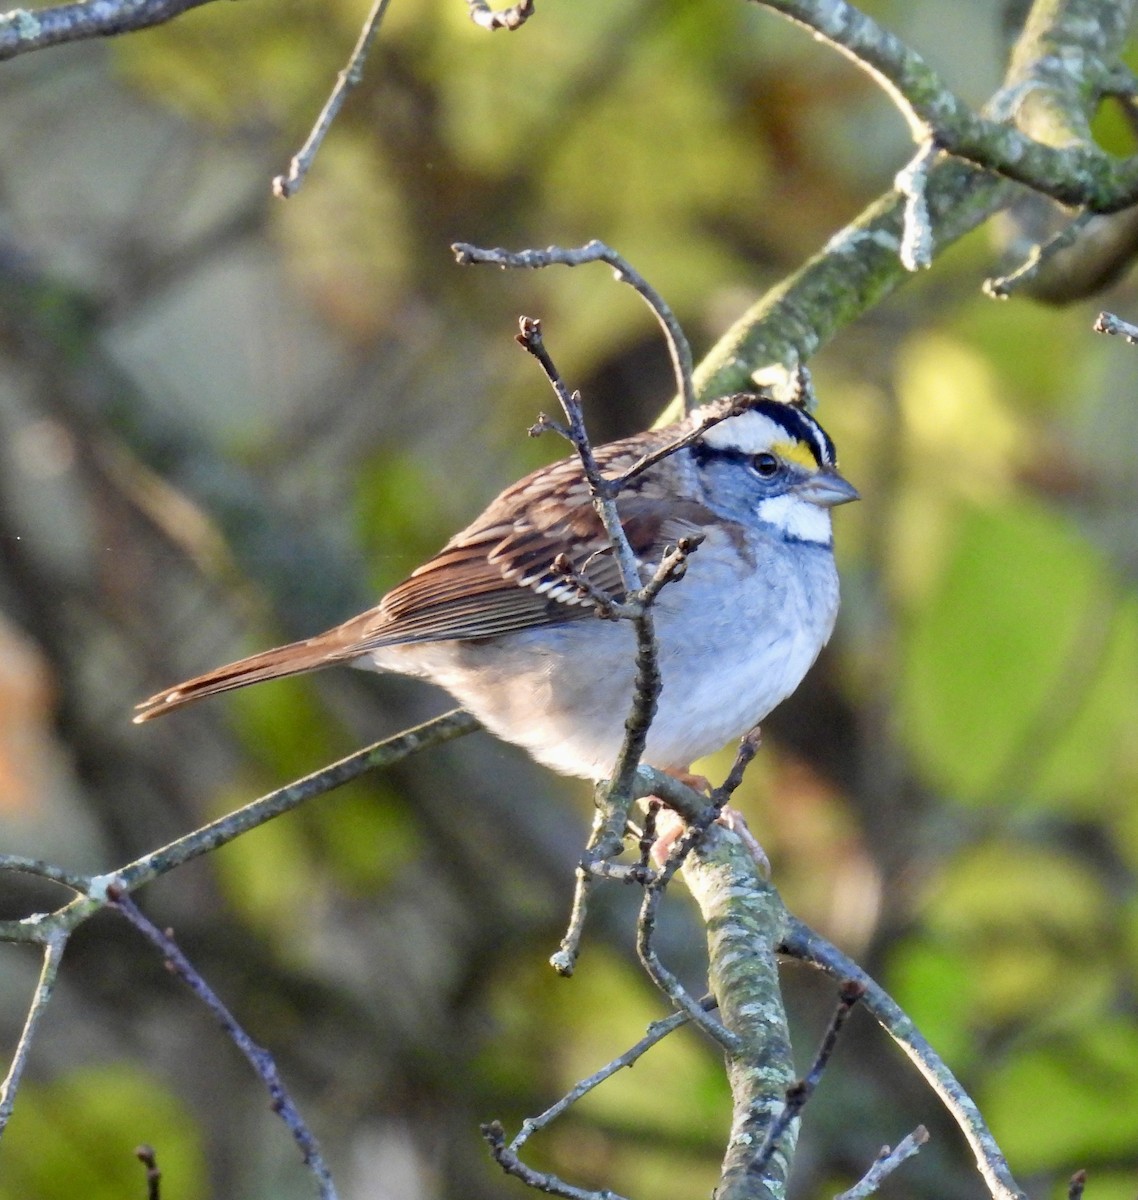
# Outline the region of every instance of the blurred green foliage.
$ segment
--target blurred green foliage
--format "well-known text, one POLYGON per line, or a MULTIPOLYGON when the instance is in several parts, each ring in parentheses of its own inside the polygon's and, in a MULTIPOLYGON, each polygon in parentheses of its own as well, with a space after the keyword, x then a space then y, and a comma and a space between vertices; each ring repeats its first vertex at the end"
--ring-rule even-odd
POLYGON ((966 510, 955 525, 956 544, 928 600, 909 629, 902 707, 914 749, 940 787, 950 796, 987 803, 1051 803, 1069 810, 1080 800, 1095 807, 1105 790, 1118 783, 1119 754, 1138 718, 1138 611, 1132 598, 1121 597, 1103 562, 1068 520, 1038 505, 1010 502, 983 511, 966 510))
POLYGON ((21 1093, 19 1107, 6 1136, 0 1194, 5 1200, 82 1195, 92 1200, 120 1200, 124 1196, 145 1194, 145 1169, 133 1153, 142 1143, 161 1147, 157 1160, 166 1191, 191 1200, 209 1196, 207 1167, 202 1143, 190 1113, 172 1089, 136 1067, 113 1063, 72 1069, 48 1084, 28 1085, 21 1093))

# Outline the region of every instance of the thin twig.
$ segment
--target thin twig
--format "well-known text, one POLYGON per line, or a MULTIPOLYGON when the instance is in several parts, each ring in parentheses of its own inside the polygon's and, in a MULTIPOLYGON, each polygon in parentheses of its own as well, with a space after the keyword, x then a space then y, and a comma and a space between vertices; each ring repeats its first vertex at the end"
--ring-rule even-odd
POLYGON ((664 892, 664 884, 658 882, 659 877, 645 888, 638 920, 636 945, 638 956, 650 978, 683 1014, 723 1047, 729 1055, 738 1055, 743 1047, 741 1039, 718 1019, 710 1015, 660 960, 653 943, 657 911, 664 892))
POLYGON ((626 600, 641 586, 638 563, 623 529, 615 503, 615 495, 599 468, 585 427, 580 396, 568 388, 545 347, 540 320, 523 316, 519 321, 518 343, 540 363, 569 423, 567 427, 554 426, 546 417, 545 425, 557 429, 576 449, 599 516, 614 551, 626 600))
POLYGON ((1098 315, 1093 326, 1095 332, 1111 335, 1122 336, 1130 345, 1138 345, 1138 326, 1126 321, 1112 313, 1104 311, 1098 315))
POLYGON ((1094 213, 1084 210, 1047 240, 1034 246, 1023 263, 1015 270, 1005 275, 988 278, 982 285, 983 292, 994 299, 1007 299, 1016 288, 1031 281, 1045 264, 1057 254, 1075 243, 1082 232, 1094 218, 1094 213))
POLYGON ((741 785, 747 768, 753 760, 761 746, 761 730, 757 725, 741 738, 731 767, 722 784, 712 790, 712 803, 724 808, 741 785))
POLYGON ((107 888, 114 884, 130 892, 192 859, 214 850, 262 824, 373 769, 392 765, 418 752, 480 729, 478 720, 463 710, 455 709, 423 724, 379 742, 271 793, 114 871, 86 881, 85 893, 52 913, 37 913, 18 921, 0 921, 0 941, 45 944, 58 932, 74 929, 107 902, 107 888))
MULTIPOLYGON (((580 950, 581 941, 587 917, 589 892, 596 874, 586 868, 583 861, 576 867, 574 892, 569 923, 558 950, 550 957, 550 964, 561 976, 570 977, 573 973, 580 950)), ((604 835, 606 822, 604 809, 599 804, 594 811, 593 823, 586 849, 586 856, 596 847, 604 835)))
MULTIPOLYGON (((575 1084, 566 1095, 536 1117, 525 1119, 519 1132, 509 1144, 509 1150, 517 1154, 532 1135, 544 1129, 592 1090, 623 1068, 631 1067, 650 1049, 671 1033, 689 1022, 690 1018, 686 1012, 676 1012, 649 1025, 645 1036, 628 1049, 591 1075, 575 1084)), ((714 997, 707 995, 698 1002, 705 1011, 715 1007, 714 997)))
POLYGON ((631 793, 618 794, 605 781, 601 781, 595 788, 594 799, 596 810, 592 834, 577 867, 574 895, 569 925, 558 950, 549 961, 557 972, 566 977, 572 975, 580 950, 587 914, 588 897, 594 879, 607 877, 627 882, 642 882, 642 876, 634 877, 629 868, 617 869, 608 862, 622 852, 628 825, 628 818, 634 799, 631 793))
POLYGON ((651 606, 663 587, 684 577, 688 557, 699 545, 693 537, 685 540, 664 556, 647 583, 641 583, 639 563, 625 533, 615 501, 622 482, 608 480, 600 470, 586 430, 580 396, 567 387, 545 347, 540 321, 522 316, 517 341, 540 363, 565 413, 568 426, 561 431, 576 448, 594 505, 615 555, 624 592, 623 605, 617 607, 615 599, 609 607, 617 615, 628 618, 634 626, 637 646, 637 669, 632 709, 625 723, 626 736, 615 764, 608 790, 612 797, 631 797, 634 776, 644 748, 661 687, 651 606))
POLYGON ((168 968, 183 981, 212 1014, 225 1033, 245 1057, 264 1084, 269 1094, 272 1110, 280 1116, 300 1149, 304 1162, 316 1179, 322 1200, 336 1200, 337 1193, 330 1173, 314 1136, 301 1116, 282 1080, 272 1055, 249 1036, 217 994, 185 956, 170 934, 159 929, 146 917, 123 889, 113 887, 109 889, 109 902, 153 945, 161 952, 168 968))
POLYGON ((26 1064, 39 1020, 51 998, 68 938, 67 932, 57 930, 43 942, 43 960, 36 988, 7 1074, 0 1088, 0 1135, 2 1135, 12 1114, 15 1098, 26 1064))
MULTIPOLYGON (((705 416, 686 433, 645 454, 619 475, 611 477, 601 475, 598 481, 604 492, 615 497, 633 480, 655 465, 681 450, 698 442, 709 429, 748 410, 759 395, 773 394, 767 389, 761 388, 724 397, 718 404, 711 405, 705 416)), ((532 437, 547 432, 553 432, 574 443, 573 430, 553 420, 545 413, 540 413, 537 420, 528 432, 532 437)), ((809 374, 804 366, 800 369, 809 379, 809 374)))
POLYGON ((787 1089, 785 1105, 768 1127, 764 1140, 748 1169, 752 1175, 763 1175, 771 1157, 790 1124, 801 1112, 811 1097, 828 1065, 841 1032, 852 1010, 865 994, 865 986, 856 981, 846 980, 841 985, 838 1003, 811 1067, 805 1076, 787 1089))
POLYGON ((644 763, 637 768, 634 790, 637 799, 653 796, 662 800, 689 824, 700 820, 708 805, 708 798, 676 777, 644 763))
POLYGON ((146 1143, 137 1147, 134 1152, 136 1157, 146 1167, 147 1200, 160 1200, 160 1192, 161 1172, 158 1167, 155 1150, 146 1143))
MULTIPOLYGON (((631 799, 652 798, 666 800, 671 808, 687 819, 688 829, 673 849, 665 868, 665 884, 679 868, 699 837, 715 820, 741 781, 743 771, 758 748, 758 729, 743 738, 736 759, 723 785, 713 791, 710 803, 705 804, 699 793, 673 776, 642 765, 637 768, 631 799)), ((560 974, 568 976, 573 973, 585 924, 588 894, 593 879, 603 875, 650 885, 659 878, 652 870, 649 857, 655 838, 655 810, 650 808, 640 840, 640 862, 620 870, 612 867, 598 850, 606 825, 606 807, 602 797, 596 810, 593 829, 583 862, 578 866, 569 926, 557 952, 551 956, 550 963, 560 974)), ((608 855, 619 853, 624 836, 610 835, 606 842, 608 855)))
POLYGON ((554 1175, 528 1167, 507 1144, 504 1130, 500 1122, 492 1121, 481 1126, 481 1132, 495 1161, 508 1173, 516 1176, 532 1188, 570 1200, 625 1200, 619 1194, 607 1189, 597 1191, 576 1187, 566 1183, 554 1175))
POLYGON ((911 272, 931 268, 933 255, 933 240, 927 200, 927 187, 929 170, 939 150, 935 138, 930 137, 923 142, 912 159, 895 177, 895 187, 905 199, 903 230, 899 251, 902 264, 911 272))
POLYGON ((708 429, 747 410, 756 397, 753 391, 732 396, 720 407, 706 416, 687 433, 659 448, 644 455, 620 475, 609 480, 609 486, 618 491, 624 489, 629 482, 659 462, 700 440, 708 429))
MULTIPOLYGON (((659 874, 658 885, 662 890, 682 867, 691 851, 697 846, 708 829, 717 821, 729 828, 744 845, 769 879, 770 865, 762 848, 746 826, 740 813, 727 809, 731 798, 741 784, 746 769, 761 746, 761 730, 757 725, 741 738, 734 761, 724 782, 711 790, 707 803, 692 811, 686 793, 699 797, 699 793, 664 772, 662 778, 674 781, 684 792, 679 792, 675 786, 648 793, 658 799, 667 799, 669 804, 684 820, 687 827, 671 848, 659 874), (683 800, 680 808, 669 796, 674 798, 678 795, 683 800)), ((638 771, 637 785, 645 787, 645 771, 638 771)))
POLYGON ((914 1156, 929 1139, 928 1131, 923 1125, 919 1125, 894 1148, 883 1147, 877 1158, 863 1177, 851 1188, 835 1197, 835 1200, 864 1200, 877 1191, 883 1181, 908 1159, 914 1156))
POLYGON ((492 10, 486 0, 466 0, 472 22, 490 31, 501 29, 512 31, 519 28, 534 14, 535 0, 522 0, 505 10, 492 10))
POLYGON ((781 949, 788 954, 811 964, 840 979, 853 979, 865 986, 862 1004, 906 1053, 951 1114, 973 1150, 979 1170, 995 1200, 1025 1200, 1025 1194, 1015 1181, 1005 1159, 975 1103, 917 1029, 912 1021, 888 994, 851 959, 798 919, 789 916, 781 949))
POLYGON ((636 672, 631 710, 625 722, 625 735, 613 769, 609 791, 618 796, 632 797, 636 772, 644 752, 662 688, 652 606, 663 586, 681 580, 686 572, 688 556, 698 548, 699 542, 696 538, 685 538, 663 557, 649 582, 631 597, 640 610, 631 619, 636 638, 636 672))
MULTIPOLYGON (((293 784, 280 789, 112 873, 90 879, 40 861, 13 855, 0 856, 0 868, 34 874, 82 893, 53 913, 37 913, 18 921, 0 922, 0 941, 33 942, 43 947, 43 967, 7 1076, 0 1086, 0 1136, 7 1124, 40 1017, 50 1000, 70 931, 107 904, 116 904, 128 917, 133 906, 126 895, 132 889, 230 841, 266 821, 373 768, 391 764, 427 747, 480 728, 476 719, 459 709, 378 743, 293 784)), ((289 1123, 313 1171, 327 1173, 317 1154, 310 1158, 302 1133, 292 1122, 288 1105, 278 1110, 289 1123)), ((329 1181, 322 1194, 331 1200, 335 1193, 329 1181)))
POLYGON ((654 945, 657 911, 668 884, 685 863, 692 850, 701 842, 708 829, 718 820, 733 794, 741 784, 746 767, 752 760, 759 746, 759 731, 755 729, 741 739, 733 765, 723 783, 712 791, 710 799, 687 823, 687 828, 672 847, 663 866, 647 883, 637 924, 637 951, 642 963, 652 979, 690 1019, 733 1054, 738 1054, 742 1046, 740 1039, 720 1021, 710 1016, 701 1002, 696 1002, 660 961, 654 945))
POLYGON ((455 709, 420 725, 383 740, 266 795, 235 811, 111 873, 111 877, 128 892, 188 861, 228 843, 249 830, 373 769, 392 765, 417 752, 467 734, 482 727, 475 718, 463 710, 455 709))
POLYGON ((18 855, 0 854, 0 871, 9 871, 36 876, 64 886, 78 893, 88 892, 90 885, 90 877, 73 872, 69 870, 47 862, 18 855))
POLYGON ((1080 1169, 1073 1174, 1069 1182, 1068 1189, 1068 1200, 1082 1200, 1087 1181, 1087 1171, 1080 1169))
POLYGON ((758 728, 742 738, 732 769, 724 783, 711 791, 708 801, 696 813, 685 820, 686 828, 673 844, 652 885, 659 892, 665 890, 673 877, 683 866, 688 856, 711 826, 721 818, 732 794, 739 786, 745 766, 753 759, 758 747, 758 728))
MULTIPOLYGON (((554 428, 576 448, 595 509, 607 535, 618 566, 623 594, 619 599, 596 589, 569 561, 557 563, 557 569, 593 599, 602 615, 627 619, 632 623, 636 641, 636 670, 631 708, 625 722, 625 734, 609 780, 598 787, 596 797, 598 813, 590 840, 579 866, 569 927, 550 963, 564 976, 572 973, 579 950, 587 908, 588 877, 598 875, 642 884, 653 877, 645 864, 618 865, 611 862, 623 849, 637 776, 662 687, 651 607, 664 587, 683 578, 690 555, 697 549, 700 538, 684 538, 665 553, 646 582, 642 582, 640 565, 621 523, 616 497, 630 476, 608 480, 601 471, 587 433, 580 396, 567 387, 545 346, 540 321, 522 316, 517 341, 540 363, 565 415, 567 426, 561 427, 543 415, 532 432, 554 428)), ((695 1020, 702 1019, 687 994, 658 961, 648 945, 641 959, 656 982, 695 1020)), ((731 1035, 712 1021, 712 1034, 729 1045, 731 1035)), ((667 449, 670 454, 695 439, 679 438, 667 449)), ((735 406, 728 404, 718 419, 724 419, 735 406)), ((633 464, 636 473, 652 464, 633 464)))
POLYGON ((466 243, 453 243, 451 248, 459 264, 490 264, 504 268, 540 269, 553 265, 577 266, 601 260, 612 267, 617 280, 628 284, 639 294, 652 311, 663 330, 673 367, 678 394, 682 399, 684 413, 690 413, 697 405, 693 383, 693 365, 690 345, 677 318, 658 291, 650 284, 616 251, 596 238, 580 248, 550 246, 543 250, 531 249, 514 252, 501 248, 482 248, 466 243))
POLYGON ((339 72, 334 86, 303 146, 291 160, 287 175, 277 175, 272 182, 273 193, 284 200, 295 194, 302 185, 317 152, 349 93, 361 81, 365 63, 390 0, 374 0, 373 6, 365 21, 356 44, 345 68, 339 72))

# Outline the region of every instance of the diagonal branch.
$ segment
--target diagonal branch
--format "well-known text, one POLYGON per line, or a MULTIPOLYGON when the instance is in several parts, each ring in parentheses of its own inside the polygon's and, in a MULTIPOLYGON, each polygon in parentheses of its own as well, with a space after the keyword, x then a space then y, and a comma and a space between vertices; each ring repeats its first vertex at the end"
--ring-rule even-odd
POLYGON ((576 266, 601 260, 611 266, 616 280, 629 284, 645 301, 661 326, 668 348, 677 385, 677 394, 682 397, 684 411, 689 412, 696 406, 692 380, 692 356, 689 343, 680 323, 660 293, 618 252, 601 241, 594 239, 583 246, 575 248, 550 246, 543 250, 529 249, 513 252, 500 248, 482 248, 466 243, 454 243, 451 248, 459 265, 488 264, 506 268, 538 269, 554 265, 576 266))
MULTIPOLYGON (((737 320, 696 369, 694 384, 700 402, 747 388, 755 371, 777 362, 791 366, 807 360, 838 333, 911 277, 899 254, 906 231, 905 209, 912 201, 896 188, 882 195, 796 272, 775 286, 737 320)), ((962 145, 945 126, 961 105, 916 53, 847 4, 804 0, 758 0, 765 7, 805 26, 852 58, 863 52, 872 75, 887 80, 891 95, 918 102, 919 141, 930 124, 938 144, 953 153, 940 155, 928 168, 923 192, 935 251, 942 250, 1012 203, 1020 192, 1016 184, 962 158, 962 145), (915 80, 930 89, 922 102, 915 80)), ((1055 112, 1067 113, 1066 129, 1077 130, 1082 108, 1096 93, 1096 81, 1080 75, 1073 64, 1093 69, 1102 92, 1116 86, 1112 63, 1116 63, 1134 12, 1134 0, 1105 4, 1082 0, 1059 0, 1035 7, 1036 16, 1020 36, 1005 83, 985 107, 995 122, 1010 117, 1038 138, 1049 116, 1053 131, 1061 123, 1055 112)), ((1077 153, 1090 163, 1094 177, 1072 202, 1090 206, 1101 167, 1108 175, 1121 168, 1094 148, 1065 152, 1043 145, 1013 128, 968 114, 970 121, 999 135, 1005 145, 1038 151, 1033 161, 1047 160, 1053 169, 1069 171, 1077 153)), ((668 416, 679 411, 675 401, 668 416)))
POLYGON ((276 176, 272 183, 273 194, 282 199, 288 199, 299 190, 324 139, 336 118, 349 92, 356 87, 362 78, 364 65, 390 0, 375 0, 346 65, 337 75, 336 82, 305 143, 292 159, 286 174, 276 176))
MULTIPOLYGON (((532 1135, 547 1127, 592 1090, 624 1068, 630 1068, 657 1043, 690 1020, 687 1013, 678 1011, 650 1024, 644 1037, 591 1075, 577 1082, 566 1094, 536 1117, 525 1119, 519 1132, 509 1144, 509 1150, 517 1154, 532 1135)), ((702 1010, 714 1007, 714 1000, 708 995, 699 1001, 702 1010)))
MULTIPOLYGON (((1116 160, 1086 139, 1055 146, 1029 136, 1004 120, 978 115, 952 91, 927 62, 900 39, 844 0, 758 0, 762 5, 804 26, 871 75, 900 109, 918 143, 932 139, 950 153, 1072 206, 1084 206, 1095 212, 1114 212, 1138 202, 1138 158, 1116 160)), ((1093 20, 1087 0, 1066 0, 1061 4, 1039 5, 1025 32, 1024 45, 1013 58, 1009 86, 1029 79, 1036 83, 1037 60, 1030 50, 1061 21, 1061 36, 1069 61, 1060 67, 1051 54, 1045 55, 1051 83, 1062 78, 1074 85, 1070 63, 1077 62, 1078 93, 1098 100, 1116 80, 1107 67, 1104 51, 1124 38, 1133 10, 1132 0, 1093 5, 1093 20)), ((1024 98, 1007 96, 1004 103, 993 108, 998 118, 1015 111, 1024 98)))
POLYGON ((39 1021, 52 995, 68 938, 67 932, 57 930, 43 942, 43 961, 35 992, 7 1074, 0 1087, 0 1137, 6 1127, 12 1112, 16 1095, 28 1058, 39 1021))
POLYGON ((118 886, 128 892, 186 862, 226 844, 243 833, 370 770, 391 765, 421 750, 464 735, 480 727, 475 717, 457 708, 423 724, 372 745, 293 783, 279 789, 123 867, 111 876, 118 886))
POLYGON ((243 1054, 268 1091, 272 1109, 286 1125, 301 1152, 305 1164, 316 1180, 321 1200, 337 1200, 337 1193, 329 1170, 313 1134, 303 1119, 283 1081, 272 1055, 253 1040, 217 994, 187 958, 168 931, 161 930, 145 916, 130 897, 120 889, 110 889, 109 901, 162 955, 168 969, 183 981, 212 1014, 224 1032, 243 1054))
POLYGON ((835 978, 855 981, 864 986, 861 1003, 908 1056, 951 1114, 974 1152, 979 1170, 994 1200, 1025 1200, 1025 1194, 1012 1176, 1006 1161, 975 1103, 917 1029, 912 1020, 886 992, 851 959, 798 919, 789 916, 782 946, 784 952, 819 968, 835 978))
POLYGON ((923 1125, 919 1125, 894 1148, 884 1147, 874 1162, 858 1182, 834 1199, 837 1200, 866 1200, 870 1196, 877 1192, 884 1180, 908 1159, 914 1156, 929 1139, 928 1131, 923 1125))
POLYGON ((73 2, 36 10, 17 8, 0 14, 0 61, 33 51, 65 43, 132 32, 164 23, 211 0, 77 0, 73 2))
MULTIPOLYGON (((38 914, 20 921, 0 921, 0 941, 45 944, 59 931, 70 931, 107 903, 109 890, 129 892, 185 863, 230 842, 242 834, 370 770, 391 765, 422 750, 480 729, 476 718, 458 709, 377 743, 297 781, 276 790, 112 872, 86 881, 81 895, 53 914, 38 914)), ((18 864, 14 869, 29 869, 18 864)), ((0 870, 6 865, 0 858, 0 870)))
POLYGON ((847 981, 841 985, 838 1003, 811 1068, 804 1077, 787 1090, 785 1105, 768 1127, 764 1139, 748 1169, 752 1175, 761 1174, 784 1134, 798 1117, 813 1094, 829 1063, 838 1040, 853 1008, 864 993, 864 987, 858 983, 847 981))

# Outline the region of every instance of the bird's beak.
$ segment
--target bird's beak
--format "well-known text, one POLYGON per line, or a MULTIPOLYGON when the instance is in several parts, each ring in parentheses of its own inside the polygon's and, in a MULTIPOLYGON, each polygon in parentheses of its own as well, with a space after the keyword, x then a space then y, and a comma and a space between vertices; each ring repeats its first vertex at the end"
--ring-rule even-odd
POLYGON ((820 507, 828 508, 860 499, 858 491, 833 468, 823 468, 796 485, 793 490, 801 498, 820 507))

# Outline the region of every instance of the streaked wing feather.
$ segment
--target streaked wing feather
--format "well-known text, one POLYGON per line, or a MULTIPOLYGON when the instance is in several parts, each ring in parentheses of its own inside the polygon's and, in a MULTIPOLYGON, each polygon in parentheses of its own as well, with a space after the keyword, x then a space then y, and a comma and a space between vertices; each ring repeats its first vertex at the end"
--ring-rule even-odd
MULTIPOLYGON (((552 567, 555 560, 563 554, 597 587, 619 597, 622 593, 619 570, 596 513, 587 501, 542 527, 533 520, 506 527, 499 521, 484 521, 464 531, 388 595, 355 631, 360 651, 398 643, 445 640, 471 640, 579 619, 593 614, 595 605, 552 567)), ((698 503, 634 498, 620 504, 622 522, 638 560, 650 564, 681 537, 693 535, 714 518, 698 503)))

